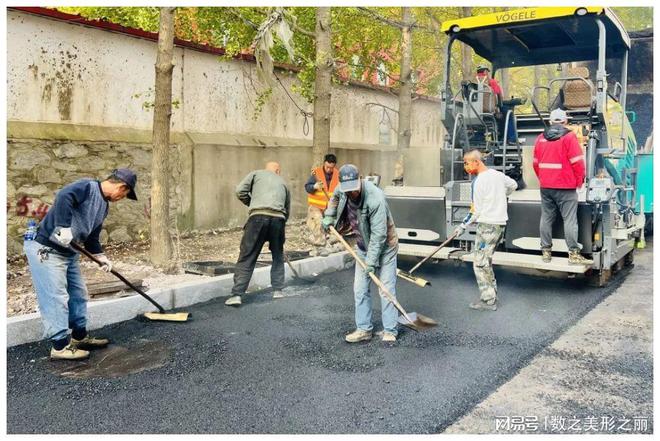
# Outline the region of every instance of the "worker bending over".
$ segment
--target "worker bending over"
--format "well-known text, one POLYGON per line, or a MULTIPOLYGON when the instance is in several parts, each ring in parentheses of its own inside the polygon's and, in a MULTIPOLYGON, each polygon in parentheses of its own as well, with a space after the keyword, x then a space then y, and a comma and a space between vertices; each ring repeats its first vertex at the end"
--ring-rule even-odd
POLYGON ((285 225, 290 213, 290 193, 283 179, 280 175, 280 165, 276 162, 268 162, 263 170, 252 171, 236 186, 236 194, 239 200, 249 208, 249 216, 244 228, 244 232, 241 240, 239 257, 235 267, 231 297, 226 300, 225 305, 240 306, 242 302, 241 296, 245 294, 255 267, 257 260, 265 242, 269 242, 269 248, 272 254, 271 281, 273 292, 273 298, 281 298, 285 280, 284 259, 285 225))
MULTIPOLYGON (((366 270, 356 262, 355 266, 354 285, 355 314, 356 330, 345 336, 345 340, 350 343, 372 339, 372 298, 370 292, 371 277, 368 273, 375 273, 394 297, 395 297, 398 242, 395 226, 383 191, 372 183, 360 178, 356 165, 346 164, 339 171, 339 186, 329 203, 323 219, 323 225, 327 230, 331 225, 341 232, 346 226, 356 235, 357 247, 356 252, 366 265, 366 270)), ((397 326, 398 312, 393 304, 381 298, 381 304, 383 331, 382 340, 386 342, 395 342, 398 334, 397 326)))

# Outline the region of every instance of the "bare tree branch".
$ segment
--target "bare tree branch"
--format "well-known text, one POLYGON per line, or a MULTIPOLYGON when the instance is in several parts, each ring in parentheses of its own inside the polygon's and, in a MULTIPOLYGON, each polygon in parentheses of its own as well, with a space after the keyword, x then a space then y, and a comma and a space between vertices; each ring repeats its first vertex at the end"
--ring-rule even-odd
POLYGON ((365 103, 365 106, 371 106, 369 105, 378 106, 384 108, 398 114, 398 110, 395 109, 379 103, 373 102, 372 102, 365 103))
POLYGON ((251 27, 256 30, 260 29, 259 28, 259 25, 255 23, 241 14, 241 13, 234 8, 229 7, 225 9, 227 10, 227 12, 243 21, 251 27))
POLYGON ((366 7, 356 7, 356 9, 364 13, 377 20, 387 24, 391 26, 396 27, 400 29, 404 27, 404 23, 395 20, 389 19, 374 11, 366 7))

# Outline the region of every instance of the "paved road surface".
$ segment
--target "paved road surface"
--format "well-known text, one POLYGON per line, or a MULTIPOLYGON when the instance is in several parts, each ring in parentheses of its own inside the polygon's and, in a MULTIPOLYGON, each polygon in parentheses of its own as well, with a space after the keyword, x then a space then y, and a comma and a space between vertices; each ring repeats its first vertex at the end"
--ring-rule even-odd
MULTIPOLYGON (((239 310, 223 306, 224 298, 187 309, 194 315, 190 323, 146 323, 134 320, 107 327, 96 333, 110 336, 115 343, 104 352, 97 352, 86 365, 48 361, 45 342, 8 349, 8 433, 434 433, 445 429, 518 372, 532 358, 618 286, 619 280, 602 289, 590 288, 576 281, 542 279, 497 269, 501 306, 496 312, 471 311, 466 305, 478 295, 471 268, 447 262, 421 270, 419 274, 431 280, 434 286, 423 289, 399 280, 399 298, 404 307, 435 318, 441 325, 426 333, 403 330, 398 343, 390 347, 377 340, 351 346, 342 337, 353 329, 352 270, 324 276, 315 285, 287 287, 287 298, 272 301, 268 292, 248 296, 239 310)), ((381 326, 376 312, 376 331, 381 326)))

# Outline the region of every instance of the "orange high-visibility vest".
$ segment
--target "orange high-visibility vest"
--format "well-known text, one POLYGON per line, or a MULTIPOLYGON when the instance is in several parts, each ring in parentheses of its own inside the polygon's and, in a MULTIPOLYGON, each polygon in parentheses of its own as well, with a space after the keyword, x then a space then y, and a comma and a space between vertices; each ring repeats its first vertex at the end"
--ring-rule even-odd
POLYGON ((333 171, 332 177, 330 183, 326 182, 325 171, 324 173, 323 167, 318 167, 313 170, 313 174, 316 176, 317 180, 323 183, 323 187, 328 196, 327 198, 323 190, 317 190, 312 194, 308 194, 308 204, 323 210, 327 209, 328 197, 332 198, 334 190, 339 183, 338 175, 338 171, 336 167, 333 171))

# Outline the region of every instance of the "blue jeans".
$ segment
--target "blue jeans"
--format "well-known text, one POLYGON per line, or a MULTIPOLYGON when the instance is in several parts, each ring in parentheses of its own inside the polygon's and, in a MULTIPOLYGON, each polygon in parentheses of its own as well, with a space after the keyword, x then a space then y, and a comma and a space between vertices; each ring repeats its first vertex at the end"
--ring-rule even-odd
MULTIPOLYGON (((356 326, 359 330, 370 331, 373 329, 372 320, 372 299, 370 291, 371 278, 356 261, 355 269, 354 282, 355 316, 356 326)), ((380 267, 375 272, 377 276, 392 295, 396 298, 396 291, 397 247, 386 250, 380 259, 380 267)), ((384 331, 397 335, 397 321, 399 313, 392 303, 381 297, 381 312, 384 331)), ((364 261, 367 254, 356 248, 357 255, 364 261)))
POLYGON ((87 290, 81 272, 79 264, 79 255, 65 256, 35 241, 24 241, 24 251, 27 257, 34 287, 36 291, 38 303, 44 329, 44 337, 54 341, 68 338, 68 329, 86 329, 87 315, 87 290), (40 258, 39 253, 41 249, 50 250, 44 259, 40 258))

